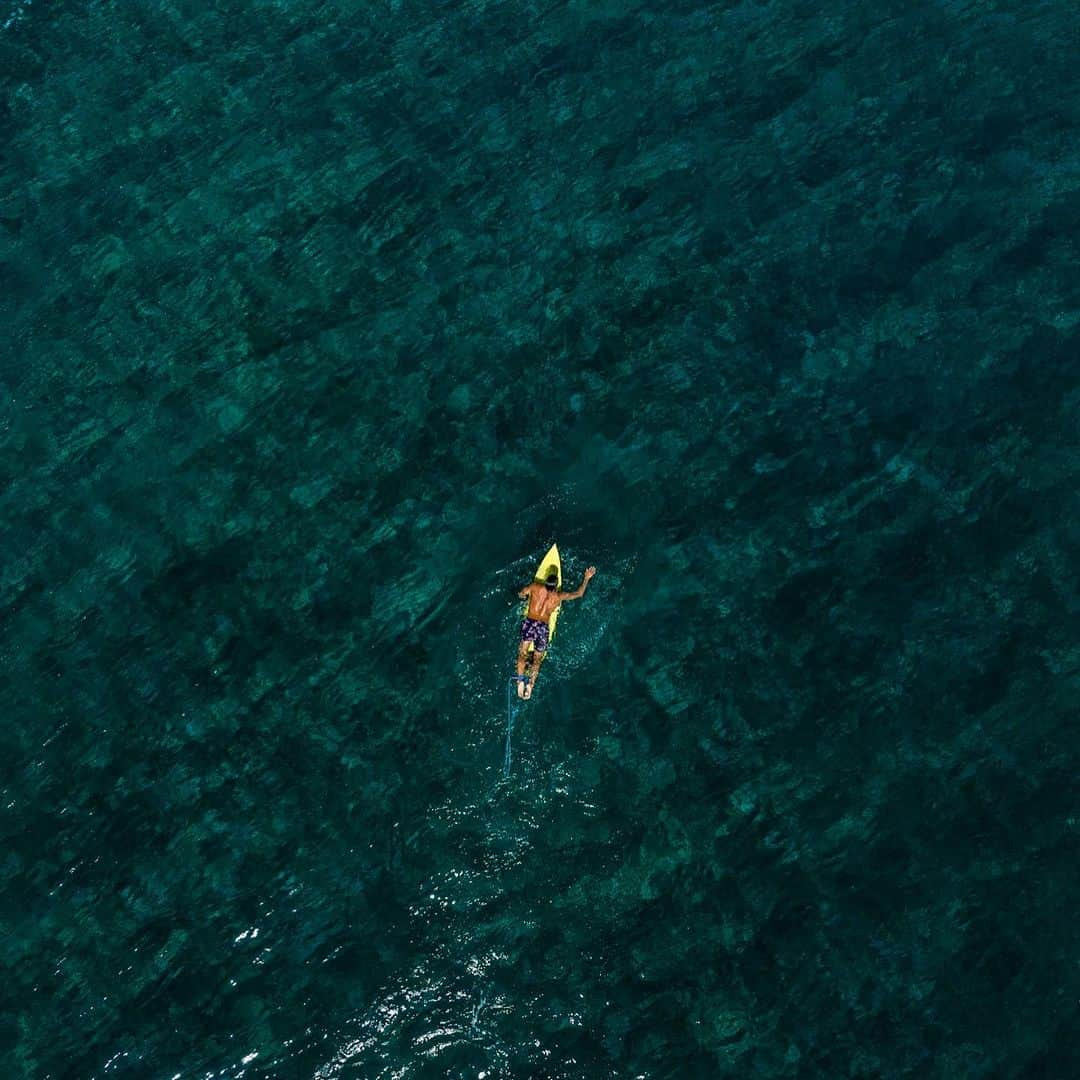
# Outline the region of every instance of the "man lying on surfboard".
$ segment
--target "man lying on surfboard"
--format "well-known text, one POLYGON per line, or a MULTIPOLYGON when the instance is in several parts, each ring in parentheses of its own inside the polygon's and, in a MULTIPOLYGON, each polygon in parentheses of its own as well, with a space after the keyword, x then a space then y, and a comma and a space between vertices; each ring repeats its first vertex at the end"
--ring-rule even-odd
POLYGON ((584 595, 589 580, 596 574, 596 568, 592 565, 586 569, 581 586, 572 592, 563 592, 558 589, 558 577, 554 568, 549 571, 545 581, 535 581, 518 591, 519 597, 529 600, 526 615, 521 625, 519 650, 517 660, 517 692, 519 697, 526 699, 530 697, 548 646, 549 622, 563 601, 577 599, 584 595), (534 659, 530 675, 526 677, 525 670, 531 652, 534 659))

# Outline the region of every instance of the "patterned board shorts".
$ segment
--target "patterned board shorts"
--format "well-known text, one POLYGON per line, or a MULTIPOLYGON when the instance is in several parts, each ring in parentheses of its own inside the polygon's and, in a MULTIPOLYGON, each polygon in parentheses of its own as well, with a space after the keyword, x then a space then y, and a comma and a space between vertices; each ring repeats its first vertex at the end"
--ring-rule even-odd
POLYGON ((548 625, 540 621, 526 617, 521 626, 521 643, 532 642, 535 652, 545 652, 548 645, 549 629, 548 625))

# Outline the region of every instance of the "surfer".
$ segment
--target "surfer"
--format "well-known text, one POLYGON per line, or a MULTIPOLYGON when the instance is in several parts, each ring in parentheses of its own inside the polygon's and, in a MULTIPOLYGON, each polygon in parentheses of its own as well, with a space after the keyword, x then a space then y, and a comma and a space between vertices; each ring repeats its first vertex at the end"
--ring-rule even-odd
POLYGON ((521 625, 519 650, 517 658, 517 691, 519 698, 530 699, 548 645, 549 623, 563 601, 577 599, 583 596, 587 585, 596 572, 596 567, 590 566, 586 570, 580 587, 572 592, 563 592, 558 589, 558 576, 555 568, 549 569, 545 581, 535 581, 519 590, 518 597, 529 600, 526 615, 521 625), (530 647, 534 659, 530 674, 526 677, 526 668, 530 653, 530 647))

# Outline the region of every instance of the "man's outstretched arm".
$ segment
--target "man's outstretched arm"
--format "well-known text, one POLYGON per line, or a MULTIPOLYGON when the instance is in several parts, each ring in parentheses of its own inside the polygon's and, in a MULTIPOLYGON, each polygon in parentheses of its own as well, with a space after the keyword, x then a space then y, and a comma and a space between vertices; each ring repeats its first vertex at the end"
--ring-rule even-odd
POLYGON ((519 598, 524 599, 528 599, 530 595, 532 586, 531 584, 519 589, 518 594, 519 598))
POLYGON ((574 592, 560 593, 560 601, 565 600, 577 599, 584 595, 588 583, 596 573, 596 569, 593 565, 586 569, 581 585, 574 592))

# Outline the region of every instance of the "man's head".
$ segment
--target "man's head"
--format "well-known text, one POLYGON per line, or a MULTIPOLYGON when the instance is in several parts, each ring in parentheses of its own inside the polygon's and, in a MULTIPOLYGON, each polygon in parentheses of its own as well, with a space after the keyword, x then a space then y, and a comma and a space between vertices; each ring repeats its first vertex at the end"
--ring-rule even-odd
POLYGON ((556 570, 553 568, 548 571, 545 582, 545 584, 548 590, 554 590, 557 588, 558 580, 558 575, 556 570))

